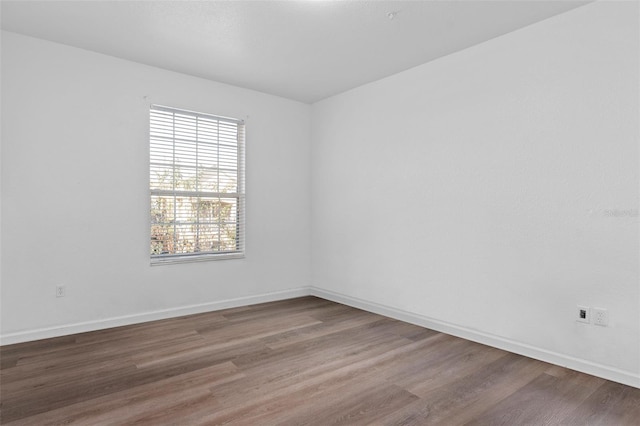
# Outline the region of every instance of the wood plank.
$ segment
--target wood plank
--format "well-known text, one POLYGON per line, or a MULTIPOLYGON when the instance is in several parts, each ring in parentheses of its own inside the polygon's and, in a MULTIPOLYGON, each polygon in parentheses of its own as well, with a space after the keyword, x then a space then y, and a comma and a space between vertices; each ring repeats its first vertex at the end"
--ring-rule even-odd
POLYGON ((472 425, 508 424, 560 424, 603 383, 603 379, 579 373, 575 373, 571 378, 560 378, 544 373, 538 375, 526 385, 517 390, 483 413, 465 424, 472 425))
POLYGON ((635 388, 621 384, 605 381, 602 385, 571 413, 566 417, 565 424, 601 425, 636 425, 640 423, 640 392, 635 388))
POLYGON ((84 423, 99 424, 125 424, 137 421, 152 412, 163 411, 203 397, 208 397, 212 394, 209 389, 213 385, 234 381, 244 377, 230 361, 180 375, 124 390, 84 402, 74 404, 11 423, 17 425, 44 425, 52 418, 56 418, 58 423, 67 424, 80 424, 84 423))

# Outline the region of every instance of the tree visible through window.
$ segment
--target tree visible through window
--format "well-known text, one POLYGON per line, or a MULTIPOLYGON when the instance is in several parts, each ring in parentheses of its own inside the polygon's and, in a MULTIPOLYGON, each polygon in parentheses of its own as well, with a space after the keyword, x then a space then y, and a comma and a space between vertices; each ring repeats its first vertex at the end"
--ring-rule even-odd
POLYGON ((222 257, 243 254, 244 226, 244 123, 238 120, 153 105, 150 112, 150 193, 151 203, 150 250, 152 260, 160 261, 197 256, 222 257))

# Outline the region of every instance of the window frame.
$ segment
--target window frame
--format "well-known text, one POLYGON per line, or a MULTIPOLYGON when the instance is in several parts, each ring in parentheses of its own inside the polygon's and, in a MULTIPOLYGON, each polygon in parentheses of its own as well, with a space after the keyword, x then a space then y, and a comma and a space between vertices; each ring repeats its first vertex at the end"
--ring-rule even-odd
MULTIPOLYGON (((150 104, 149 109, 149 128, 148 139, 149 165, 147 177, 149 188, 149 203, 148 210, 149 214, 148 239, 150 245, 152 241, 152 229, 154 222, 151 214, 154 196, 172 196, 195 197, 232 198, 237 199, 235 225, 236 223, 236 235, 235 242, 237 249, 217 252, 213 251, 204 251, 200 252, 161 254, 155 255, 150 251, 150 262, 152 266, 157 265, 192 262, 211 261, 245 258, 246 208, 245 199, 246 195, 245 182, 246 171, 245 166, 246 132, 244 120, 210 114, 155 104, 150 104), (152 189, 152 168, 154 164, 152 160, 153 146, 153 115, 154 111, 204 119, 236 124, 237 134, 236 170, 237 168, 236 187, 237 192, 233 193, 218 192, 208 191, 189 191, 176 189, 174 180, 173 189, 152 189)), ((175 134, 172 142, 174 157, 171 163, 175 174, 176 165, 175 150, 176 139, 175 134)), ((199 167, 197 162, 194 169, 197 175, 199 167)), ((220 138, 215 143, 220 150, 220 138)), ((175 132, 175 120, 172 126, 175 132)), ((200 139, 196 136, 196 145, 200 139)), ((219 176, 216 184, 220 184, 219 176)), ((201 223, 197 221, 193 223, 201 223)))

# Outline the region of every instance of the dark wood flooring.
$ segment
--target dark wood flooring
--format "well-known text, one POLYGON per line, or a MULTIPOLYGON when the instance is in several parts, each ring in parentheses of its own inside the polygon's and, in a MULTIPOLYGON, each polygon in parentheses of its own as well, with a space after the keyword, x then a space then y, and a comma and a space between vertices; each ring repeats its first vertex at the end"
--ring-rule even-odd
POLYGON ((17 425, 77 424, 86 425, 116 425, 131 424, 166 425, 228 424, 241 425, 355 425, 366 424, 389 425, 640 425, 640 390, 317 298, 307 297, 232 309, 2 347, 0 351, 1 368, 1 424, 17 425))

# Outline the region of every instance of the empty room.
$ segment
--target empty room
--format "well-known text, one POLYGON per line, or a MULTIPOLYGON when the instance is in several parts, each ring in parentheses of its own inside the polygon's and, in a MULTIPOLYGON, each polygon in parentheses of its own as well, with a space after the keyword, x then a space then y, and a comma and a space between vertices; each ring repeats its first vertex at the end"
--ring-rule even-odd
POLYGON ((637 0, 211 1, 9 1, 1 0, 0 423, 4 425, 447 425, 640 425, 640 6, 637 0))

